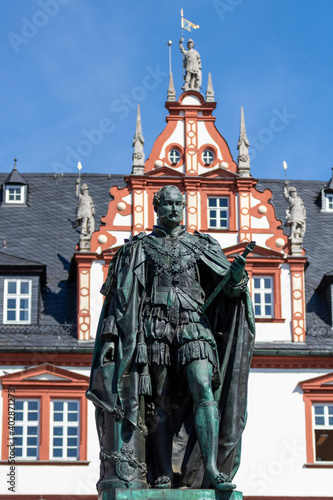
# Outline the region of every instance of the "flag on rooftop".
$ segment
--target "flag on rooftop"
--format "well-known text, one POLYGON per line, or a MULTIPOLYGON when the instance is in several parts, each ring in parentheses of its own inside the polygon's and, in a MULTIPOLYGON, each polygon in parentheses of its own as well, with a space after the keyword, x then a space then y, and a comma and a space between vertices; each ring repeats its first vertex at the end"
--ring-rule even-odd
POLYGON ((200 28, 199 27, 199 25, 197 25, 189 21, 182 17, 181 20, 181 25, 182 29, 184 29, 188 31, 191 31, 191 28, 196 29, 200 28))

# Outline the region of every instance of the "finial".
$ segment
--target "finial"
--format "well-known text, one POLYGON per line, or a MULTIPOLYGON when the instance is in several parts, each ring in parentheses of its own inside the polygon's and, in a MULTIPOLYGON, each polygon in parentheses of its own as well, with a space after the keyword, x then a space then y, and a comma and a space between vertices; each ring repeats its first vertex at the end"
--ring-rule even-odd
POLYGON ((167 94, 167 101, 176 101, 176 93, 174 85, 173 76, 172 72, 170 72, 169 77, 169 86, 167 94))
POLYGON ((212 81, 211 74, 209 71, 208 75, 208 79, 206 95, 206 102, 215 102, 214 93, 212 81))
POLYGON ((16 170, 17 169, 16 165, 17 161, 17 158, 14 158, 14 167, 12 167, 16 170))
POLYGON ((144 139, 142 134, 141 119, 140 109, 140 105, 138 104, 137 110, 136 127, 133 142, 134 151, 132 157, 133 163, 132 174, 143 174, 144 170, 144 166, 145 158, 143 147, 144 143, 144 139))
POLYGON ((250 177, 250 166, 249 147, 249 143, 246 132, 244 113, 243 106, 241 106, 241 112, 240 131, 240 135, 237 148, 239 150, 238 163, 238 172, 240 176, 245 177, 250 177))

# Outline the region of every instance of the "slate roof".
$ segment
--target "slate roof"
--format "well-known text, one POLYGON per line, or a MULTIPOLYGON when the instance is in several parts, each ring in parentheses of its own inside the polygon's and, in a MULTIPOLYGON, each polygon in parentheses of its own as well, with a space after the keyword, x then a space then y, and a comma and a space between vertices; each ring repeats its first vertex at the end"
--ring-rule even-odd
MULTIPOLYGON (((18 326, 0 325, 0 350, 67 350, 92 351, 93 343, 76 339, 76 286, 75 265, 72 259, 75 248, 79 241, 79 230, 73 229, 77 199, 75 195, 75 182, 78 174, 25 174, 24 178, 28 185, 28 206, 16 206, 0 205, 0 248, 6 240, 6 246, 0 253, 0 266, 21 262, 22 267, 29 264, 46 266, 46 285, 43 289, 42 295, 39 326, 18 326)), ((325 298, 316 290, 325 273, 333 270, 332 250, 333 246, 333 213, 320 212, 321 191, 328 183, 323 181, 290 181, 290 185, 295 186, 306 207, 307 217, 304 244, 309 265, 306 270, 307 337, 305 345, 285 342, 257 343, 255 350, 258 354, 285 355, 333 355, 333 331, 330 324, 329 305, 325 298)), ((101 217, 106 215, 110 196, 109 191, 112 185, 125 186, 124 175, 83 174, 80 179, 88 185, 95 207, 95 223, 98 230, 101 217)), ((270 189, 272 193, 271 201, 283 226, 285 220, 286 202, 283 196, 284 180, 260 179, 257 186, 258 190, 270 189)), ((0 174, 0 185, 4 183, 9 174, 0 174)))
POLYGON ((8 176, 4 181, 5 184, 18 184, 25 185, 28 183, 27 182, 24 178, 15 167, 14 167, 10 174, 8 176))
MULTIPOLYGON (((306 342, 307 348, 314 348, 327 349, 333 353, 333 330, 330 323, 330 312, 329 297, 319 293, 317 289, 325 273, 332 271, 333 267, 333 212, 321 212, 321 190, 327 186, 327 182, 320 181, 291 180, 289 185, 296 187, 298 196, 302 199, 306 209, 306 229, 303 244, 308 262, 305 275, 307 338, 306 342)), ((257 190, 270 189, 273 194, 271 202, 275 208, 277 218, 281 220, 286 234, 289 234, 289 228, 284 227, 287 203, 283 195, 284 180, 260 179, 257 186, 257 190)))
MULTIPOLYGON (((70 348, 78 344, 74 336, 76 325, 76 267, 72 257, 79 241, 79 230, 72 227, 75 217, 77 202, 75 194, 75 181, 79 175, 70 173, 56 174, 33 174, 24 174, 24 178, 28 185, 28 205, 12 206, 6 204, 0 205, 0 265, 12 265, 16 260, 22 266, 32 260, 32 264, 46 265, 46 285, 42 290, 39 327, 29 328, 25 326, 16 326, 0 325, 0 348, 8 349, 19 345, 23 348, 59 346, 61 344, 70 348)), ((123 175, 81 174, 81 180, 87 184, 95 206, 95 225, 97 230, 100 225, 102 216, 106 216, 108 204, 111 199, 109 191, 114 184, 122 188, 125 184, 123 175)), ((7 180, 9 174, 0 174, 0 186, 7 180)))

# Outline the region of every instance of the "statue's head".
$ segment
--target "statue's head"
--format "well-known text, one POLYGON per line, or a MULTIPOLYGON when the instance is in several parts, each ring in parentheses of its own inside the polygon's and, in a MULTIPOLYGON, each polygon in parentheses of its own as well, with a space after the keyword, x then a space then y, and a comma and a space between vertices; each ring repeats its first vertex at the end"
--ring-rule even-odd
POLYGON ((153 201, 154 209, 158 216, 158 220, 160 224, 170 227, 175 227, 180 224, 183 218, 183 210, 186 205, 186 203, 181 192, 177 187, 172 185, 168 185, 160 189, 154 196, 153 201))
POLYGON ((297 191, 295 187, 290 187, 289 190, 289 195, 294 198, 297 196, 297 191))
POLYGON ((194 41, 190 38, 187 43, 187 46, 189 49, 194 48, 194 41))
POLYGON ((88 184, 83 183, 81 186, 81 193, 84 194, 84 193, 89 191, 89 189, 87 185, 88 184))

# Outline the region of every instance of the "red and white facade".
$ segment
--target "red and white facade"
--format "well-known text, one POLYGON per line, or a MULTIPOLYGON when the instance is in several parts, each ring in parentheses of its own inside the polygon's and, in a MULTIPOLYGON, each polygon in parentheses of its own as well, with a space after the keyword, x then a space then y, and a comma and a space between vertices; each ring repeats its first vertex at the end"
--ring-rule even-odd
MULTIPOLYGON (((289 243, 271 203, 272 193, 268 188, 262 192, 256 189, 257 180, 250 175, 241 174, 225 140, 216 128, 213 113, 217 103, 205 100, 199 92, 186 91, 175 101, 167 101, 166 126, 157 138, 141 172, 127 175, 125 188, 111 187, 112 198, 100 227, 93 233, 89 252, 75 252, 77 267, 77 337, 82 344, 95 337, 103 297, 99 292, 114 254, 127 238, 143 231, 150 232, 155 222, 155 214, 152 207, 153 195, 164 185, 176 185, 187 199, 184 220, 188 230, 208 233, 218 240, 230 261, 253 239, 258 244, 247 260, 250 288, 255 299, 257 343, 304 344, 306 337, 304 273, 307 260, 305 252, 300 256, 291 255, 289 243)), ((249 418, 243 441, 242 463, 235 482, 246 498, 298 498, 333 499, 332 472, 333 462, 326 461, 324 465, 316 457, 313 441, 316 430, 313 405, 321 403, 327 412, 333 411, 333 357, 285 356, 278 353, 254 356, 249 385, 249 418)), ((45 500, 72 499, 90 500, 96 497, 95 485, 99 474, 99 447, 92 404, 84 399, 90 370, 91 354, 24 354, 6 356, 2 364, 1 378, 3 395, 1 399, 3 420, 2 447, 2 470, 8 470, 7 425, 6 417, 11 388, 20 400, 38 400, 41 423, 38 460, 23 460, 18 473, 20 477, 14 498, 36 500, 42 493, 45 500), (78 403, 80 445, 77 460, 56 460, 51 457, 51 410, 55 400, 78 403), (30 482, 24 480, 31 475, 36 475, 36 485, 30 482)), ((6 484, 0 488, 0 499, 9 498, 6 484)))

